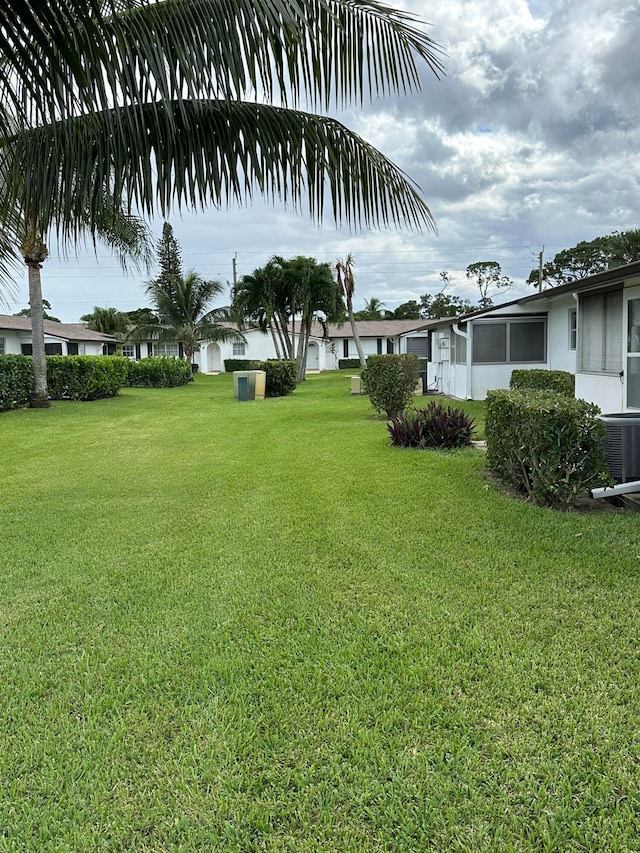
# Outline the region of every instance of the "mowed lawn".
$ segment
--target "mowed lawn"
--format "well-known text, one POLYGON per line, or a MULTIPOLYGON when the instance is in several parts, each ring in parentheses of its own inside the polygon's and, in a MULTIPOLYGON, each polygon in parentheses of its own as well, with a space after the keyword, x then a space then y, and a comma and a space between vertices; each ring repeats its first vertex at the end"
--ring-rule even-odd
POLYGON ((390 449, 384 422, 373 418, 367 398, 351 398, 348 374, 312 375, 290 398, 234 403, 230 376, 199 377, 188 388, 123 391, 119 398, 91 403, 54 403, 50 411, 18 411, 0 415, 2 539, 0 681, 0 851, 553 851, 640 851, 640 516, 629 512, 558 513, 509 499, 484 477, 482 452, 471 449, 450 454, 390 449))

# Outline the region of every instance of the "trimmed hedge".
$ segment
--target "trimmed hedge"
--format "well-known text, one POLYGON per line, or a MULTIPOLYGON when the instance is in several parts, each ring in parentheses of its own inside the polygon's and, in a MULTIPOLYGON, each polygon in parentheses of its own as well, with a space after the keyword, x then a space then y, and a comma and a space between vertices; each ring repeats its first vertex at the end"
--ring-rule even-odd
POLYGON ((225 359, 224 362, 225 372, 230 373, 234 371, 242 371, 260 369, 262 368, 255 366, 261 363, 259 361, 247 359, 225 359))
POLYGON ((556 393, 538 391, 501 390, 488 392, 486 410, 487 464, 503 481, 528 495, 536 504, 562 508, 572 507, 579 496, 591 488, 611 483, 605 455, 605 426, 598 417, 600 410, 593 404, 556 393))
POLYGON ((181 386, 193 381, 192 368, 187 362, 181 359, 161 357, 148 357, 137 361, 128 361, 128 367, 125 385, 129 387, 139 387, 164 388, 181 386))
POLYGON ((28 405, 31 397, 32 377, 31 357, 19 355, 0 355, 0 411, 5 411, 28 405))
POLYGON ((66 399, 80 401, 88 401, 116 396, 126 380, 128 360, 117 356, 47 356, 47 385, 51 399, 66 399))
POLYGON ((340 370, 346 369, 351 370, 360 370, 361 366, 359 358, 343 358, 338 360, 338 366, 340 370))
POLYGON ((388 354, 384 355, 369 355, 367 365, 362 371, 361 375, 364 391, 369 395, 373 408, 380 413, 385 413, 388 419, 394 419, 400 415, 412 399, 419 380, 419 371, 420 363, 418 357, 414 354, 388 354))
POLYGON ((512 371, 509 388, 519 390, 541 390, 555 392, 571 397, 575 397, 575 375, 567 371, 538 369, 516 369, 512 371))
POLYGON ((256 370, 262 370, 266 372, 265 383, 265 397, 278 397, 290 395, 297 387, 297 366, 295 361, 272 359, 264 361, 241 359, 225 359, 224 363, 226 372, 256 370))

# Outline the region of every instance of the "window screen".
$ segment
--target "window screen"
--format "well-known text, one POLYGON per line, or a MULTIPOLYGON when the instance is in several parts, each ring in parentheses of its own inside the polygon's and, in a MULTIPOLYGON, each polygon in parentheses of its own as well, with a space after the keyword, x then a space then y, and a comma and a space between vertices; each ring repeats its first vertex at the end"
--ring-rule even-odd
POLYGON ((545 362, 545 321, 541 319, 536 321, 516 322, 509 323, 510 342, 509 362, 545 362))
POLYGON ((580 372, 592 372, 619 373, 622 369, 622 311, 623 307, 622 290, 618 291, 581 296, 579 305, 580 345, 580 372))
POLYGON ((460 335, 453 333, 451 336, 452 352, 452 362, 459 364, 466 364, 467 358, 467 339, 460 335))
POLYGON ((414 338, 407 338, 407 353, 415 354, 422 358, 428 358, 428 337, 416 337, 414 338))
POLYGON ((488 323, 475 325, 473 331, 473 359, 474 363, 506 362, 507 358, 506 346, 507 342, 507 323, 488 323))

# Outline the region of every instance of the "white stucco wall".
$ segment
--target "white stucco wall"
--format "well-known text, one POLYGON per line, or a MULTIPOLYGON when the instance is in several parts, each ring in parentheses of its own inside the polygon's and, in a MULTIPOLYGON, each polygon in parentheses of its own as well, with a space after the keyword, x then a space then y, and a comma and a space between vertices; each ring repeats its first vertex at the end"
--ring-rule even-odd
MULTIPOLYGON (((4 353, 8 355, 13 354, 22 355, 22 344, 32 344, 32 337, 31 333, 27 331, 5 330, 0 330, 0 338, 4 338, 4 353)), ((102 355, 102 342, 85 341, 78 344, 78 355, 102 355)), ((66 340, 52 335, 45 334, 45 344, 56 343, 60 343, 62 347, 62 354, 66 355, 68 353, 66 340)))
POLYGON ((575 396, 596 404, 603 413, 614 412, 620 412, 625 410, 624 387, 620 377, 616 375, 594 374, 578 374, 576 376, 575 396))
MULTIPOLYGON (((200 347, 200 351, 194 354, 194 360, 198 365, 201 372, 217 371, 224 372, 224 359, 239 359, 264 360, 277 358, 276 350, 270 333, 265 334, 256 329, 243 332, 245 343, 245 351, 243 355, 233 355, 233 339, 214 343, 203 342, 200 347)), ((313 369, 326 370, 338 369, 337 356, 331 352, 331 342, 317 338, 311 338, 309 343, 315 345, 318 355, 317 364, 313 358, 313 369)), ((295 344, 297 350, 298 338, 296 333, 295 344)))

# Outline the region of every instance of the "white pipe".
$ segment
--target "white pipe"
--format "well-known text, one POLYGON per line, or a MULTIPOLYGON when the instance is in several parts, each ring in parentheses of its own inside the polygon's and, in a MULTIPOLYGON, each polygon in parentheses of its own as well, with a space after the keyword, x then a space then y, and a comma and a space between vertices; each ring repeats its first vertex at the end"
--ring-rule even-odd
POLYGON ((590 494, 593 499, 598 499, 612 497, 623 494, 640 493, 640 480, 636 480, 616 485, 612 487, 603 487, 590 490, 590 494))

